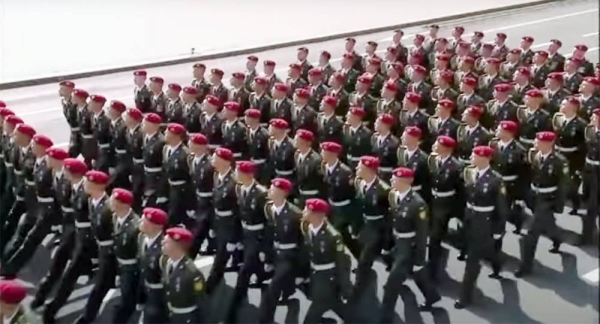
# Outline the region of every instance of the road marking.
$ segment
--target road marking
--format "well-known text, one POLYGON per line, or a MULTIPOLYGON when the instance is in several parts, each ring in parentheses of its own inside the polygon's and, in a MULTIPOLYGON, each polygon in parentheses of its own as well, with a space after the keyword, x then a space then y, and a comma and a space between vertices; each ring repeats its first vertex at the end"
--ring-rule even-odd
POLYGON ((581 277, 587 281, 594 283, 598 283, 600 280, 600 270, 598 267, 597 269, 590 271, 581 277))
POLYGON ((598 33, 600 32, 592 32, 594 33, 583 34, 582 37, 590 37, 596 35, 600 34, 598 33))

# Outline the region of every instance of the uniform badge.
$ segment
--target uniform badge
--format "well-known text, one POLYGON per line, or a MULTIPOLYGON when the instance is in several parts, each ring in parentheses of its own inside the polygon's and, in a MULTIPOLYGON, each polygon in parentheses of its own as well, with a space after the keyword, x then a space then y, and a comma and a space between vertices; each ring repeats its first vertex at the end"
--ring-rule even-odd
POLYGON ((344 245, 341 240, 338 240, 337 243, 336 249, 339 253, 340 252, 344 251, 344 245))
POLYGON ((181 287, 181 278, 178 277, 176 281, 176 288, 175 286, 176 291, 180 291, 181 287))
POLYGON ((407 212, 405 211, 403 211, 401 216, 404 217, 408 216, 407 215, 407 212))
POLYGON ((564 175, 568 175, 569 173, 569 169, 567 165, 566 164, 563 168, 563 173, 564 175))
POLYGON ((324 253, 325 251, 325 241, 321 241, 320 243, 320 247, 321 253, 324 253))
POLYGON ((425 208, 424 208, 420 211, 419 216, 419 217, 421 220, 425 220, 427 217, 427 212, 425 208))
POLYGON ((503 184, 502 186, 501 184, 500 191, 502 195, 506 195, 506 188, 503 184))
POLYGON ((194 290, 197 292, 201 292, 203 289, 204 285, 202 281, 200 280, 199 280, 194 283, 194 290))

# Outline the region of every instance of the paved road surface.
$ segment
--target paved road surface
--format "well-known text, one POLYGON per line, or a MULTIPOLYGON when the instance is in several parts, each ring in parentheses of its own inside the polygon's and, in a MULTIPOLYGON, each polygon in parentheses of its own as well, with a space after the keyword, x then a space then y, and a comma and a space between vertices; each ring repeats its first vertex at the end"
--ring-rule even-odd
MULTIPOLYGON (((537 256, 538 262, 535 275, 524 280, 516 280, 511 273, 518 266, 519 250, 519 238, 509 231, 504 242, 506 265, 505 279, 498 281, 487 278, 485 270, 479 281, 480 293, 476 299, 476 305, 466 310, 457 311, 452 307, 464 270, 464 264, 456 260, 457 253, 454 248, 448 247, 447 277, 440 286, 444 297, 433 314, 416 312, 416 303, 423 298, 407 292, 404 302, 398 302, 399 321, 414 323, 583 323, 598 322, 598 250, 594 248, 582 249, 571 244, 581 229, 580 220, 575 216, 563 215, 558 218, 559 225, 564 228, 567 244, 563 245, 562 254, 554 255, 547 253, 550 243, 546 238, 541 239, 537 256)), ((521 36, 528 35, 535 37, 537 48, 545 48, 551 38, 561 39, 564 44, 562 52, 567 55, 575 44, 586 43, 592 48, 588 59, 598 62, 598 9, 596 1, 573 1, 572 5, 521 12, 503 16, 459 21, 444 27, 462 24, 469 33, 479 29, 487 32, 486 40, 490 40, 495 32, 503 31, 509 34, 509 46, 517 46, 521 36)), ((61 115, 55 85, 45 85, 0 92, 0 100, 5 99, 10 107, 41 132, 50 135, 58 144, 68 141, 68 128, 61 115)), ((132 105, 132 80, 130 72, 74 81, 89 92, 106 95, 109 99, 120 99, 132 105)), ((375 265, 376 283, 357 311, 356 322, 368 322, 369 316, 376 312, 377 306, 382 296, 382 286, 387 276, 381 265, 375 265)), ((309 303, 302 294, 297 293, 298 301, 288 307, 280 307, 277 312, 276 321, 294 323, 303 320, 309 303)), ((150 70, 150 74, 163 76, 168 82, 189 83, 191 71, 190 65, 186 64, 150 70)), ((36 283, 43 274, 50 257, 48 251, 41 249, 35 265, 23 271, 23 280, 36 283)), ((295 48, 289 48, 257 54, 261 59, 273 59, 283 68, 278 74, 285 75, 285 67, 295 58, 295 48)), ((228 274, 226 282, 213 302, 216 320, 232 294, 231 288, 235 283, 235 274, 228 274)), ((88 288, 83 284, 78 291, 79 297, 73 299, 66 309, 62 320, 66 323, 83 307, 88 288)), ((244 57, 234 57, 216 62, 210 61, 204 62, 210 67, 220 67, 228 73, 243 69, 244 57)), ((310 45, 313 60, 318 51, 324 49, 330 50, 335 57, 339 57, 343 50, 343 40, 310 45)), ((256 318, 256 309, 260 296, 259 290, 250 292, 249 303, 244 309, 244 319, 251 321, 256 318)), ((358 38, 360 49, 368 40, 389 41, 390 33, 381 33, 358 38)), ((111 305, 119 298, 113 298, 104 311, 100 322, 108 321, 111 305)), ((210 259, 200 261, 204 271, 209 269, 210 259)), ((411 29, 406 34, 411 34, 419 30, 411 29)), ((415 288, 412 282, 407 282, 408 287, 415 288)), ((412 41, 411 37, 407 37, 406 44, 412 41)), ((448 28, 444 28, 443 34, 448 34, 448 28)))

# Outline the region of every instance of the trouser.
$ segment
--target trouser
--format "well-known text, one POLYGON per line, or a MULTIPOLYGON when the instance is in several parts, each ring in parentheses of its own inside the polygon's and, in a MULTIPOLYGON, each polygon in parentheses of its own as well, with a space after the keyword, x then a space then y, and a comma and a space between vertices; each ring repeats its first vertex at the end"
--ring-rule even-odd
POLYGON ((150 192, 145 192, 143 195, 142 208, 148 208, 148 207, 161 209, 165 211, 168 211, 167 206, 167 202, 165 201, 160 201, 160 199, 163 199, 167 197, 161 197, 158 192, 154 191, 150 192))
POLYGON ((178 323, 176 324, 185 323, 203 323, 201 311, 198 307, 196 310, 186 313, 178 314, 180 313, 175 313, 171 312, 169 318, 170 318, 169 323, 178 323))
POLYGON ((166 301, 166 297, 165 293, 164 288, 150 288, 146 287, 145 300, 143 313, 141 322, 145 324, 163 324, 168 322, 169 314, 166 301))
POLYGON ((586 198, 586 213, 582 218, 582 243, 588 244, 593 242, 595 237, 598 235, 598 227, 596 223, 597 220, 600 215, 600 185, 598 179, 600 179, 600 173, 596 166, 596 171, 587 171, 586 174, 583 191, 586 198))
POLYGON ((259 323, 273 323, 273 320, 279 298, 283 295, 284 299, 292 295, 295 291, 295 284, 297 260, 297 251, 293 250, 287 251, 279 251, 275 261, 275 267, 274 274, 268 287, 264 292, 262 296, 259 308, 259 323))
POLYGON ((92 323, 95 319, 103 302, 103 300, 109 290, 114 287, 117 271, 117 264, 116 259, 112 251, 112 246, 108 247, 101 247, 99 251, 99 267, 94 279, 94 286, 90 294, 83 313, 78 322, 79 323, 92 323))
MULTIPOLYGON (((0 187, 3 187, 3 192, 0 197, 0 230, 3 229, 5 221, 7 220, 9 213, 11 209, 14 204, 15 199, 15 195, 14 195, 12 183, 8 183, 8 179, 6 183, 0 183, 0 187)), ((0 236, 0 240, 4 239, 1 236, 0 236)))
POLYGON ((358 259, 358 263, 356 271, 356 282, 354 296, 356 299, 361 294, 366 287, 374 262, 381 254, 383 248, 384 248, 387 238, 385 233, 386 223, 384 219, 380 219, 376 220, 365 220, 365 226, 363 227, 359 236, 359 241, 361 245, 361 250, 358 259))
POLYGON ((126 324, 130 319, 136 310, 137 298, 137 292, 139 281, 139 268, 137 264, 132 265, 119 265, 119 281, 118 283, 121 294, 120 302, 115 311, 112 323, 120 324, 121 323, 126 324))
POLYGON ((323 315, 328 311, 334 311, 345 323, 346 311, 339 294, 340 290, 337 282, 336 268, 320 271, 313 271, 310 277, 310 293, 311 305, 310 305, 303 323, 321 323, 323 315))
POLYGON ((210 202, 211 197, 198 197, 197 203, 195 224, 192 227, 192 232, 194 235, 194 240, 189 250, 189 256, 193 259, 197 256, 205 240, 208 240, 208 245, 207 252, 212 252, 215 248, 215 234, 213 229, 212 229, 214 221, 214 210, 210 202))
POLYGON ((347 206, 333 206, 332 219, 332 224, 339 232, 345 244, 353 255, 358 259, 360 252, 360 246, 354 237, 359 235, 362 224, 362 218, 360 214, 355 211, 355 206, 350 202, 347 206))
POLYGON ((556 220, 554 214, 553 201, 542 201, 537 201, 534 207, 533 214, 533 221, 527 235, 523 238, 521 264, 521 270, 526 271, 530 271, 532 267, 539 239, 539 238, 543 233, 550 238, 554 245, 560 244, 560 235, 556 224, 556 220))
POLYGON ((141 213, 144 194, 144 185, 143 187, 144 175, 143 166, 140 164, 134 164, 131 171, 131 175, 129 175, 128 179, 131 184, 131 189, 134 196, 133 208, 138 214, 141 213))
POLYGON ((190 197, 190 191, 188 187, 188 183, 181 185, 171 186, 169 190, 168 203, 169 227, 183 225, 187 228, 192 227, 192 218, 188 216, 188 212, 195 213, 195 206, 193 206, 193 197, 190 197))
POLYGON ((216 220, 216 253, 212 267, 206 283, 206 290, 209 295, 213 292, 223 279, 227 264, 229 260, 233 255, 237 249, 237 242, 236 238, 237 230, 234 218, 233 216, 224 217, 220 216, 214 216, 220 218, 216 220))
POLYGON ((73 158, 77 158, 81 152, 81 139, 80 135, 78 131, 71 131, 70 136, 68 152, 70 157, 73 158))
POLYGON ((230 307, 229 315, 230 317, 230 323, 234 322, 237 314, 238 307, 243 300, 247 295, 251 277, 254 273, 257 277, 259 283, 264 276, 264 271, 259 255, 261 251, 262 245, 260 238, 262 231, 244 231, 245 240, 244 238, 243 263, 239 270, 236 285, 234 291, 234 297, 230 307))
POLYGON ((509 208, 508 221, 512 223, 515 227, 517 231, 521 231, 523 224, 523 209, 521 203, 524 203, 523 198, 520 192, 520 188, 516 186, 521 185, 520 182, 513 181, 511 182, 506 182, 507 197, 507 201, 509 208))
MULTIPOLYGON (((442 242, 446 237, 448 230, 448 225, 449 221, 452 217, 456 217, 462 220, 462 215, 457 215, 453 212, 460 209, 458 208, 453 208, 453 206, 448 204, 436 204, 435 197, 432 208, 432 218, 431 222, 432 230, 430 240, 430 257, 429 264, 432 277, 436 279, 442 265, 441 265, 443 253, 442 242)), ((458 229, 459 249, 463 255, 467 247, 466 246, 464 238, 464 231, 462 226, 458 229)))
MULTIPOLYGON (((1 225, 2 227, 0 234, 0 257, 3 262, 8 255, 7 249, 9 249, 9 244, 15 236, 15 232, 18 226, 19 222, 21 218, 27 210, 25 202, 20 197, 19 200, 14 200, 15 196, 13 194, 11 198, 12 205, 6 209, 7 213, 1 225)), ((9 203, 9 197, 3 197, 6 199, 2 203, 9 203)), ((14 252, 10 252, 11 255, 14 252)))

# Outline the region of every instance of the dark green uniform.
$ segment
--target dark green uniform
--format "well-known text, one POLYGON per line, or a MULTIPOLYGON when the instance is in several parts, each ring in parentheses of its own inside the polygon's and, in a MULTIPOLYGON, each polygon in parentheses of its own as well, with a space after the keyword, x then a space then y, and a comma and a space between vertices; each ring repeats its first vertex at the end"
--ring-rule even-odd
POLYGON ((134 100, 136 107, 142 111, 143 113, 147 113, 151 112, 151 104, 152 104, 151 100, 152 94, 148 86, 144 84, 141 88, 135 87, 134 90, 134 100))
POLYGON ((428 121, 431 116, 425 112, 417 110, 411 114, 411 113, 405 110, 401 110, 399 118, 399 124, 398 135, 402 134, 407 127, 411 126, 415 126, 419 128, 422 132, 423 136, 420 146, 425 152, 430 152, 432 143, 430 138, 430 130, 428 125, 428 121))
POLYGON ((594 179, 600 178, 600 130, 589 124, 586 129, 586 133, 587 153, 585 158, 583 192, 586 202, 587 211, 585 216, 583 216, 582 236, 581 243, 586 244, 592 243, 598 232, 596 221, 600 213, 600 187, 599 182, 594 179))
POLYGON ((163 149, 165 145, 164 138, 162 134, 157 133, 152 135, 144 135, 143 143, 143 171, 144 175, 143 180, 143 196, 142 207, 164 207, 166 200, 167 189, 164 182, 163 175, 163 149))
POLYGON ((322 83, 319 84, 315 86, 311 86, 309 89, 310 93, 310 98, 308 104, 309 106, 314 107, 319 107, 323 98, 327 93, 328 91, 328 87, 322 83))
POLYGON ((377 101, 376 106, 376 112, 377 116, 380 116, 384 114, 389 114, 393 116, 396 120, 395 126, 396 125, 398 124, 398 117, 400 112, 402 108, 400 103, 395 100, 388 101, 388 100, 382 98, 377 101))
POLYGON ((250 108, 249 100, 250 92, 248 92, 243 86, 239 88, 232 88, 228 90, 228 101, 231 101, 236 102, 240 105, 239 116, 243 116, 245 111, 250 108))
POLYGON ((274 138, 270 138, 268 145, 270 154, 269 157, 269 169, 271 172, 271 178, 282 177, 290 180, 294 180, 295 175, 295 153, 296 151, 290 137, 285 137, 279 144, 274 138))
POLYGON ((550 71, 550 67, 546 64, 540 66, 532 65, 531 70, 532 77, 531 82, 534 87, 540 88, 544 88, 545 86, 545 82, 548 76, 551 72, 550 71))
POLYGON ((466 109, 470 106, 477 106, 481 107, 485 105, 486 101, 480 96, 474 93, 472 94, 466 94, 462 93, 457 97, 456 104, 456 109, 454 115, 457 116, 461 116, 466 109))
POLYGON ((474 148, 481 145, 487 145, 492 137, 489 131, 480 125, 476 125, 472 130, 468 125, 464 123, 458 126, 457 133, 457 147, 455 153, 460 161, 464 164, 470 164, 471 155, 474 148))
POLYGON ((429 173, 427 161, 428 157, 427 153, 418 148, 414 152, 410 152, 406 146, 400 146, 397 151, 398 167, 407 167, 413 170, 415 176, 412 185, 412 190, 419 194, 420 198, 421 196, 429 206, 431 199, 431 181, 429 173))
POLYGON ((295 162, 296 178, 294 182, 297 189, 297 197, 294 204, 301 208, 304 208, 304 204, 308 199, 315 198, 320 198, 324 196, 323 190, 325 186, 323 182, 323 175, 321 171, 322 158, 318 153, 311 149, 304 157, 299 151, 296 151, 294 158, 295 162))
POLYGON ((214 222, 214 210, 212 202, 214 182, 214 169, 211 163, 211 158, 209 154, 205 154, 201 156, 197 156, 193 154, 188 154, 188 166, 195 195, 195 211, 194 219, 190 220, 192 224, 190 228, 194 236, 194 241, 189 250, 189 256, 194 259, 198 253, 205 254, 214 253, 214 240, 215 236, 213 228, 214 222), (208 240, 207 250, 200 251, 205 240, 208 240))
POLYGON ((291 127, 294 134, 297 130, 302 129, 308 130, 315 134, 317 133, 317 111, 313 107, 306 105, 301 107, 296 105, 292 107, 291 116, 292 122, 291 127))
POLYGON ((338 103, 335 111, 336 115, 344 117, 347 113, 349 109, 350 105, 349 100, 349 93, 343 88, 342 88, 338 90, 330 88, 328 91, 328 95, 336 97, 338 99, 338 103))
POLYGON ((256 130, 248 129, 246 138, 248 142, 248 158, 254 163, 258 170, 256 173, 257 180, 262 184, 268 183, 270 179, 269 162, 268 164, 269 152, 269 139, 270 137, 267 130, 260 125, 256 130))
POLYGON ((407 91, 410 92, 414 92, 420 94, 421 98, 419 105, 419 109, 426 109, 428 114, 434 114, 435 107, 432 106, 431 95, 432 86, 423 81, 418 83, 412 82, 408 84, 407 91))
POLYGON ((378 73, 377 73, 372 76, 373 80, 371 84, 370 91, 370 93, 373 97, 378 98, 380 97, 382 88, 383 88, 385 82, 385 78, 382 74, 378 73))
POLYGON ((110 174, 109 170, 114 168, 115 161, 114 156, 114 149, 112 143, 111 121, 103 110, 98 114, 92 115, 92 124, 94 136, 98 147, 96 156, 94 160, 94 169, 110 174))
POLYGON ((203 113, 201 105, 197 102, 188 103, 183 105, 183 111, 185 118, 185 123, 183 124, 189 133, 198 133, 204 130, 201 121, 201 117, 203 113))
POLYGON ((247 129, 246 125, 239 120, 235 120, 229 124, 226 120, 221 125, 221 132, 223 135, 222 147, 228 148, 233 152, 233 156, 235 160, 239 160, 247 158, 249 148, 247 138, 247 129))
POLYGON ((349 96, 349 103, 351 107, 360 107, 364 109, 366 113, 366 115, 363 120, 366 124, 368 126, 372 128, 377 117, 376 105, 377 99, 368 93, 363 93, 361 94, 357 92, 352 92, 349 96))
POLYGON ((495 99, 490 101, 486 105, 486 111, 484 115, 480 119, 481 124, 488 129, 495 130, 500 122, 508 120, 516 122, 518 125, 518 121, 517 114, 518 106, 515 102, 511 100, 507 100, 502 103, 495 99))
POLYGON ((528 149, 532 147, 537 133, 545 131, 552 131, 552 116, 544 110, 540 108, 532 112, 527 108, 523 106, 518 108, 517 115, 520 127, 519 134, 520 134, 519 141, 528 149))
POLYGON ((579 111, 580 116, 584 118, 587 121, 591 121, 591 118, 594 110, 600 107, 600 96, 596 95, 591 96, 587 98, 580 94, 579 98, 581 105, 579 111))
POLYGON ((143 305, 142 323, 147 324, 162 324, 168 322, 168 310, 164 286, 162 279, 162 273, 160 261, 162 256, 161 246, 164 236, 162 232, 155 238, 148 238, 144 235, 140 234, 138 240, 138 248, 140 271, 140 285, 142 285, 138 291, 137 302, 139 305, 143 305))
POLYGON ((175 265, 164 256, 161 260, 161 268, 163 271, 163 278, 166 294, 166 300, 169 307, 169 323, 202 323, 205 312, 206 305, 205 280, 203 275, 190 258, 186 257, 182 259, 175 265))
POLYGON ((223 84, 218 84, 220 85, 211 85, 209 94, 214 96, 218 98, 219 100, 220 106, 219 104, 219 109, 222 109, 225 102, 227 102, 228 98, 229 95, 228 90, 223 84))
POLYGON ((287 78, 286 83, 287 84, 289 88, 288 95, 289 98, 292 98, 296 90, 300 88, 305 88, 308 86, 308 82, 304 79, 300 77, 301 78, 295 79, 291 78, 287 78))
POLYGON ((137 298, 140 281, 140 266, 138 258, 138 243, 140 218, 132 210, 121 222, 117 217, 114 222, 114 252, 118 266, 118 287, 121 293, 121 300, 114 314, 112 323, 127 323, 136 310, 137 298))
POLYGON ((428 118, 428 130, 431 137, 433 141, 440 136, 448 136, 456 140, 457 140, 457 135, 458 129, 461 124, 462 123, 453 118, 448 118, 442 121, 441 118, 436 116, 432 116, 428 118))
POLYGON ((523 105, 524 103, 524 98, 526 93, 530 90, 534 89, 534 86, 528 83, 529 84, 527 84, 523 86, 519 86, 517 83, 514 87, 514 91, 511 94, 511 99, 516 103, 519 105, 523 105))
POLYGON ((169 100, 165 93, 163 92, 158 93, 160 94, 153 94, 151 98, 151 107, 149 112, 155 113, 159 115, 162 119, 163 123, 167 122, 166 121, 166 115, 165 115, 169 101, 169 100))
POLYGON ((145 175, 144 166, 144 137, 145 137, 141 130, 141 128, 138 124, 135 128, 126 130, 127 154, 126 158, 130 167, 128 175, 128 179, 131 184, 131 190, 134 195, 134 202, 133 206, 135 211, 140 213, 144 195, 144 187, 143 183, 145 175))
POLYGON ((79 126, 78 113, 78 109, 77 104, 73 103, 70 98, 62 98, 61 103, 63 111, 63 114, 70 128, 69 151, 69 156, 73 158, 77 157, 80 153, 81 147, 81 136, 79 126))
POLYGON ((318 127, 317 130, 317 134, 318 142, 321 143, 329 141, 338 143, 342 145, 342 137, 344 126, 344 122, 342 117, 334 115, 327 116, 323 113, 318 113, 317 118, 317 123, 318 127))
MULTIPOLYGON (((5 177, 0 185, 3 188, 0 203, 0 257, 2 256, 4 249, 6 243, 10 240, 12 231, 6 222, 9 220, 10 211, 13 206, 15 199, 15 189, 17 177, 14 171, 14 164, 18 156, 18 150, 12 138, 4 134, 2 136, 1 149, 3 157, 3 162, 5 169, 5 177)), ((15 224, 19 220, 14 220, 15 224)))
POLYGON ((128 147, 127 134, 128 130, 123 119, 120 117, 111 122, 111 133, 112 145, 114 153, 114 162, 113 164, 114 170, 111 175, 110 187, 115 188, 115 187, 122 188, 130 188, 131 186, 129 179, 129 175, 131 174, 131 157, 128 153, 128 147))
POLYGON ((372 152, 371 140, 373 133, 370 129, 365 126, 361 125, 356 129, 354 129, 348 124, 344 124, 343 133, 343 142, 345 149, 347 163, 353 170, 357 166, 362 156, 371 154, 372 152))
POLYGON ((493 99, 494 86, 505 81, 498 75, 500 74, 492 75, 484 74, 479 77, 478 82, 478 92, 479 96, 483 98, 486 102, 493 99))
MULTIPOLYGON (((499 70, 500 77, 504 80, 509 80, 507 81, 513 80, 513 76, 520 65, 517 63, 502 62, 500 65, 499 70)), ((528 66, 531 64, 528 64, 524 66, 528 66)))
POLYGON ((93 114, 88 108, 87 104, 78 107, 78 124, 79 124, 82 142, 81 143, 81 155, 83 158, 89 169, 93 169, 92 165, 92 161, 97 158, 97 152, 98 148, 94 133, 94 127, 92 123, 93 118, 93 114))
POLYGON ((554 114, 559 111, 561 103, 565 98, 569 96, 569 92, 561 87, 560 89, 554 92, 550 91, 551 90, 546 90, 545 97, 546 101, 542 107, 551 115, 555 115, 554 114))
POLYGON ((450 87, 443 89, 439 86, 435 86, 431 91, 430 98, 431 96, 432 103, 433 105, 437 105, 438 101, 442 99, 448 99, 452 101, 456 104, 457 99, 459 95, 459 93, 454 89, 450 87))
POLYGON ((581 74, 577 73, 570 75, 566 73, 564 75, 563 87, 571 94, 575 94, 579 92, 579 88, 584 78, 581 74))
POLYGON ((397 166, 397 150, 400 144, 400 140, 391 134, 381 135, 378 133, 374 133, 371 140, 371 146, 373 149, 373 155, 379 157, 380 164, 378 172, 378 176, 384 181, 390 181, 393 169, 397 166))
MULTIPOLYGON (((346 79, 346 83, 344 89, 349 93, 351 93, 355 91, 356 84, 357 80, 361 73, 362 68, 359 70, 355 68, 354 68, 350 70, 346 70, 342 69, 338 71, 344 75, 346 79)), ((359 59, 360 61, 360 56, 359 59)))
POLYGON ((554 55, 549 56, 548 61, 545 63, 547 64, 550 71, 551 72, 561 72, 564 70, 564 66, 566 59, 563 55, 559 53, 555 53, 554 55))
POLYGON ((277 118, 286 120, 287 124, 292 124, 292 114, 291 112, 294 105, 291 99, 287 98, 281 100, 271 99, 272 101, 270 105, 270 110, 269 115, 271 119, 277 118))
POLYGON ((209 94, 211 89, 211 85, 206 79, 202 78, 200 79, 193 79, 191 85, 195 88, 196 88, 198 93, 196 97, 198 103, 202 103, 207 95, 209 94))
POLYGON ((271 103, 272 99, 268 93, 257 94, 256 92, 252 92, 249 97, 249 101, 250 107, 258 109, 261 111, 261 117, 260 122, 262 126, 267 126, 271 117, 271 103))
POLYGON ((183 125, 187 122, 184 113, 184 105, 182 100, 178 97, 177 99, 173 100, 169 100, 165 113, 166 123, 177 123, 183 125))
POLYGON ((253 71, 247 71, 245 77, 244 81, 244 85, 245 89, 249 92, 253 92, 252 85, 254 83, 254 79, 258 76, 258 74, 256 70, 251 70, 253 71))
POLYGON ((222 116, 218 112, 210 115, 204 111, 200 116, 200 121, 202 132, 208 139, 210 149, 215 149, 221 145, 223 141, 223 135, 221 126, 224 121, 222 116))

